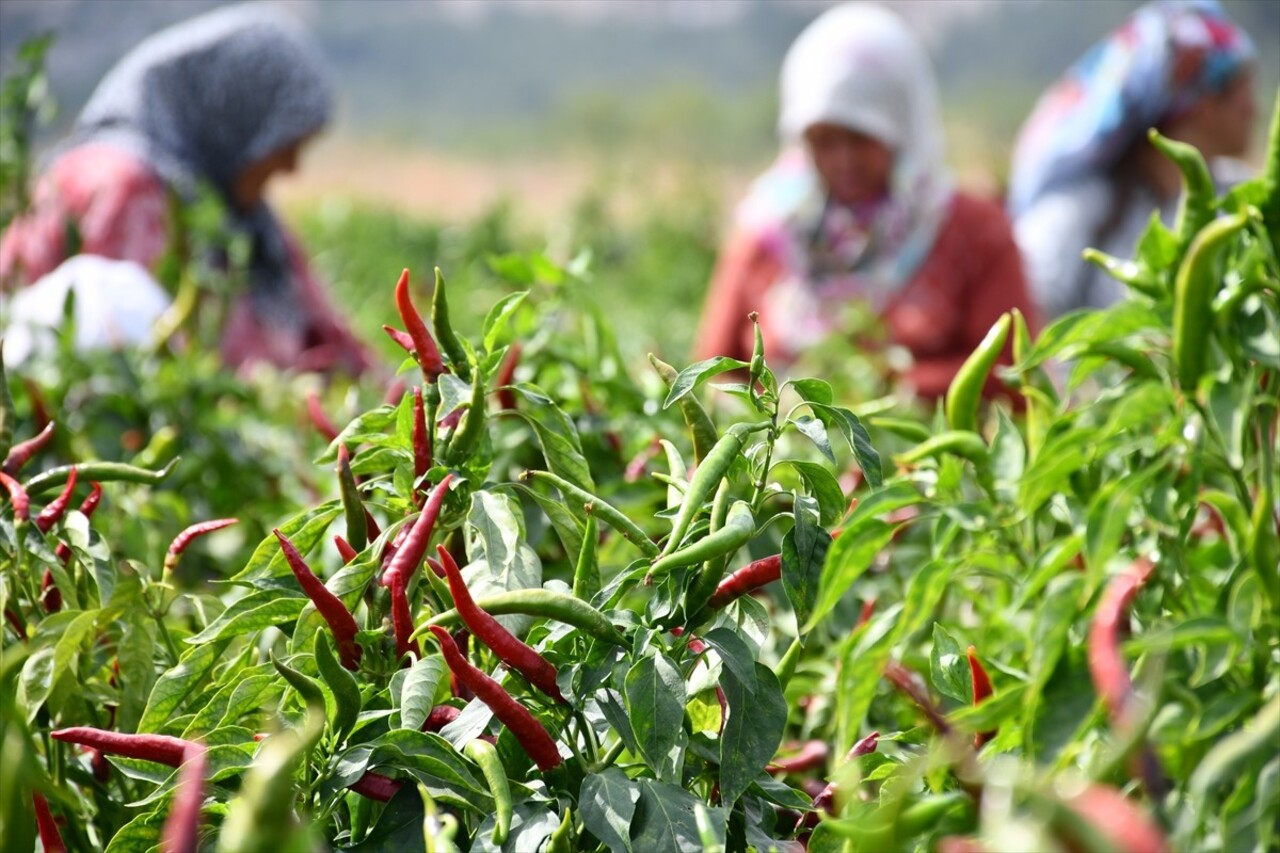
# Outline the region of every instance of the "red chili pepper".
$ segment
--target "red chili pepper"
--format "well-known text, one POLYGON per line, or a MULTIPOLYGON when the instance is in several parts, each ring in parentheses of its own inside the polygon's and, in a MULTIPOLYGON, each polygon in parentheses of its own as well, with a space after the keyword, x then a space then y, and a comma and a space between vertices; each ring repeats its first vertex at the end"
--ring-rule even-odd
POLYGON ((72 743, 96 749, 103 753, 156 762, 175 768, 181 766, 186 748, 193 742, 172 736, 153 734, 127 734, 91 727, 72 727, 51 732, 51 737, 62 742, 72 743))
POLYGON ((516 394, 507 386, 511 385, 522 353, 522 348, 520 342, 512 342, 501 364, 494 383, 498 387, 497 398, 501 408, 505 410, 513 410, 517 408, 516 394))
POLYGON ((204 789, 207 766, 207 751, 202 743, 190 743, 186 750, 172 806, 163 830, 160 847, 161 853, 197 853, 201 806, 204 798, 204 789))
POLYGON ((60 590, 56 586, 53 576, 50 570, 46 568, 43 575, 41 587, 41 598, 46 613, 54 613, 60 611, 62 604, 62 598, 60 590))
POLYGON ((433 454, 430 435, 427 429, 422 390, 419 386, 413 389, 414 401, 412 436, 412 441, 414 456, 414 478, 416 483, 431 467, 433 454))
MULTIPOLYGON (((846 762, 851 761, 861 756, 875 752, 878 744, 879 731, 875 731, 856 742, 845 757, 846 762)), ((838 786, 834 783, 830 783, 813 799, 813 809, 824 811, 830 814, 834 814, 834 797, 838 790, 838 786)))
POLYGON ((74 465, 69 468, 67 480, 63 490, 56 499, 49 503, 37 516, 34 523, 38 530, 42 533, 47 533, 65 513, 71 499, 76 484, 77 470, 74 465))
POLYGON ((818 768, 824 766, 828 757, 830 750, 827 744, 820 740, 810 740, 803 745, 798 752, 786 758, 776 760, 767 765, 765 769, 771 775, 778 775, 786 773, 797 773, 818 768))
POLYGON ((399 546, 383 574, 381 580, 383 587, 390 587, 393 578, 398 575, 406 584, 423 559, 428 547, 433 529, 452 478, 452 472, 446 474, 429 496, 418 518, 405 538, 403 544, 399 546))
POLYGON ((29 510, 30 500, 23 486, 14 478, 0 470, 0 482, 6 489, 10 496, 16 519, 25 521, 29 519, 29 510))
POLYGON ((885 667, 884 676, 900 691, 909 697, 925 714, 938 732, 945 735, 953 729, 939 708, 933 701, 919 676, 897 661, 890 661, 885 667))
MULTIPOLYGON (((697 655, 703 653, 707 647, 706 644, 695 636, 690 636, 687 647, 692 654, 697 655)), ((676 626, 671 629, 672 636, 679 637, 685 635, 685 628, 682 626, 676 626)))
POLYGON ((402 782, 372 771, 366 771, 357 782, 349 786, 349 790, 371 799, 386 802, 392 799, 401 788, 402 782))
POLYGON ((183 553, 193 540, 199 537, 215 531, 239 523, 237 518, 225 518, 201 522, 190 525, 177 535, 170 544, 167 550, 163 565, 164 571, 171 571, 175 569, 179 562, 183 553))
POLYGON ((33 799, 36 815, 38 831, 42 846, 45 853, 66 853, 67 849, 62 839, 56 823, 52 816, 45 798, 38 792, 33 792, 33 799))
POLYGON ((10 449, 0 469, 5 473, 15 477, 28 460, 38 452, 51 438, 56 425, 50 421, 36 436, 13 445, 10 449))
POLYGON ((452 705, 440 705, 432 708, 421 727, 421 731, 432 732, 437 732, 460 715, 460 710, 452 705))
POLYGON ((89 749, 90 763, 93 774, 96 780, 103 783, 109 782, 111 766, 102 752, 96 749, 89 749))
POLYGON ((863 604, 855 628, 860 627, 868 622, 871 618, 874 612, 877 603, 877 599, 873 597, 867 599, 863 604))
POLYGON ((781 575, 781 553, 754 561, 739 569, 720 582, 708 603, 708 607, 713 610, 722 608, 743 595, 779 579, 781 575))
POLYGON ((1154 570, 1153 564, 1145 558, 1139 558, 1125 571, 1114 577, 1108 585, 1098 605, 1088 634, 1087 649, 1088 664, 1095 688, 1106 704, 1113 717, 1122 719, 1132 698, 1133 688, 1126 664, 1119 648, 1119 628, 1128 608, 1139 588, 1154 570))
POLYGON ((358 628, 357 623, 341 600, 326 588, 306 564, 301 555, 286 536, 277 529, 273 530, 288 563, 303 590, 309 597, 320 614, 328 624, 335 638, 340 661, 345 668, 354 671, 358 669, 362 651, 355 639, 358 628))
POLYGON ((306 405, 307 413, 312 424, 326 440, 332 442, 340 433, 324 411, 318 396, 315 392, 309 392, 306 398, 306 405))
POLYGON ((404 269, 396 285, 395 296, 397 307, 412 343, 413 349, 428 383, 434 383, 445 370, 439 349, 412 301, 409 286, 409 269, 404 269))
POLYGON ((562 761, 554 741, 539 721, 526 709, 510 696, 500 684, 467 661, 447 631, 439 626, 433 625, 429 628, 439 641, 446 661, 451 671, 489 707, 497 719, 510 730, 524 750, 542 771, 549 771, 560 765, 562 761))
POLYGON ((536 651, 513 635, 494 617, 476 605, 453 557, 443 545, 438 545, 437 550, 454 598, 454 604, 462 621, 476 638, 490 648, 503 663, 522 674, 531 684, 547 695, 562 703, 566 702, 556 683, 557 669, 536 651))
POLYGON ((38 385, 31 378, 23 377, 22 382, 30 401, 32 408, 32 413, 37 429, 42 430, 53 420, 43 393, 38 385))
POLYGON ((439 419, 438 424, 441 429, 455 429, 461 421, 462 415, 467 411, 468 405, 462 405, 453 409, 443 417, 439 419))
POLYGON ((6 608, 4 611, 4 617, 20 638, 26 641, 26 630, 22 621, 16 612, 12 609, 6 608))
POLYGON ((357 553, 353 547, 340 535, 334 535, 334 542, 341 557, 344 565, 348 564, 357 557, 357 553))
MULTIPOLYGON (((91 491, 81 504, 79 510, 86 518, 90 518, 99 506, 102 494, 101 484, 97 482, 91 482, 91 491)), ((69 561, 72 554, 70 547, 63 542, 59 542, 55 550, 55 554, 65 566, 69 561)))
POLYGON ((397 659, 404 660, 404 665, 408 666, 410 662, 404 658, 411 652, 415 658, 421 658, 421 652, 417 642, 411 639, 414 626, 403 579, 398 575, 393 578, 391 586, 391 613, 396 642, 396 651, 397 659))
MULTIPOLYGON (((468 702, 475 698, 475 693, 461 681, 456 673, 450 670, 450 689, 454 696, 468 702)), ((458 630, 452 635, 455 642, 464 658, 469 655, 470 640, 471 634, 464 628, 458 630)))
MULTIPOLYGON (((989 677, 977 655, 975 646, 970 645, 966 651, 971 673, 972 691, 972 704, 976 707, 991 696, 993 692, 989 677)), ((979 749, 996 735, 996 730, 975 733, 974 747, 979 749)))
POLYGON ((389 325, 384 324, 382 327, 384 331, 391 339, 395 343, 403 348, 408 353, 412 355, 415 349, 412 337, 406 333, 389 325))
POLYGON ((1067 801, 1066 805, 1090 823, 1122 853, 1165 853, 1171 849, 1166 838, 1152 819, 1119 791, 1101 784, 1091 784, 1081 792, 1067 801))

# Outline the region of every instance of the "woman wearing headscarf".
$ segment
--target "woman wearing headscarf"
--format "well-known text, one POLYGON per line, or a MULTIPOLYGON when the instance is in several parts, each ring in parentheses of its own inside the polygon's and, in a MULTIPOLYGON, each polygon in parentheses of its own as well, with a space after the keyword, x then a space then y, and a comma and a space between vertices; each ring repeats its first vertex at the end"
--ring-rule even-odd
POLYGON ((923 48, 898 17, 882 7, 859 3, 833 7, 810 24, 790 47, 781 71, 780 156, 755 182, 739 209, 712 279, 695 348, 700 359, 720 355, 746 359, 752 351, 753 330, 747 314, 756 310, 771 363, 787 362, 827 335, 840 333, 841 308, 852 301, 866 303, 882 318, 890 342, 909 349, 914 362, 904 379, 924 398, 942 395, 958 369, 1002 312, 1017 307, 1033 318, 1017 250, 1000 205, 955 189, 943 161, 943 139, 931 65, 923 48))
POLYGON ((301 149, 325 126, 331 114, 332 92, 317 52, 294 24, 265 6, 226 7, 167 29, 141 42, 104 77, 78 118, 68 139, 55 149, 34 190, 32 209, 9 225, 0 244, 0 283, 30 284, 76 253, 138 263, 150 269, 165 255, 170 241, 172 197, 189 204, 207 187, 226 210, 226 229, 248 243, 247 288, 232 304, 221 342, 222 359, 232 367, 263 361, 284 367, 360 372, 370 364, 367 352, 342 322, 293 239, 265 201, 264 188, 275 175, 295 170, 301 149))
POLYGON ((1139 7, 1128 20, 1079 59, 1040 99, 1019 134, 1013 158, 1008 204, 1034 296, 1050 318, 1074 309, 1103 307, 1125 297, 1124 285, 1080 257, 1088 246, 1121 257, 1129 257, 1155 210, 1168 225, 1173 218, 1180 189, 1179 171, 1146 139, 1149 127, 1197 147, 1209 162, 1216 179, 1222 187, 1241 177, 1239 165, 1220 158, 1236 158, 1246 152, 1255 113, 1253 93, 1254 48, 1247 35, 1230 21, 1215 0, 1161 0, 1139 7))

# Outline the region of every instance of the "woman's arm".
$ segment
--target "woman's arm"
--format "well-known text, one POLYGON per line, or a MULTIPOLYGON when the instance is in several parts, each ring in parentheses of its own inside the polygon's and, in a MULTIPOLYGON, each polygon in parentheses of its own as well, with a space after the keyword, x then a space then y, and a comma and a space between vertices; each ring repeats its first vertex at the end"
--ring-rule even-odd
POLYGON ((737 230, 729 238, 723 247, 711 280, 694 344, 693 356, 696 361, 721 355, 746 361, 751 355, 753 333, 748 316, 750 312, 760 310, 763 294, 779 275, 780 265, 757 236, 737 230))

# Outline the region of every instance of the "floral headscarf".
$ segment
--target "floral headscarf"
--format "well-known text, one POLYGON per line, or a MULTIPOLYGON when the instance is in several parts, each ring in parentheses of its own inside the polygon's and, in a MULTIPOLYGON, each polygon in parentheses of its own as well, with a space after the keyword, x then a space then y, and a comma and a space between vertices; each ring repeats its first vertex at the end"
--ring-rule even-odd
POLYGON ((1042 96, 1020 132, 1013 157, 1009 205, 1014 217, 1025 211, 1040 195, 1058 185, 1109 169, 1141 134, 1193 105, 1206 94, 1222 92, 1234 79, 1241 67, 1255 58, 1254 46, 1246 34, 1228 19, 1216 0, 1158 0, 1140 7, 1122 26, 1089 50, 1042 96))
POLYGON ((851 3, 828 10, 805 29, 790 48, 782 68, 779 131, 784 148, 772 167, 757 179, 737 213, 738 225, 770 243, 786 271, 786 279, 771 288, 762 317, 784 346, 793 350, 831 330, 838 318, 838 305, 852 299, 866 300, 876 310, 909 281, 931 250, 952 195, 950 178, 942 162, 943 141, 932 68, 923 47, 895 14, 873 4, 851 3), (832 201, 802 142, 807 127, 826 122, 868 134, 890 147, 895 154, 887 198, 853 208, 832 201))
POLYGON ((140 157, 180 194, 190 197, 201 183, 208 183, 228 201, 233 226, 251 239, 250 294, 257 312, 279 325, 297 323, 289 250, 276 218, 264 203, 249 211, 236 210, 231 204, 235 178, 249 165, 320 130, 331 117, 332 90, 318 54, 292 21, 265 5, 249 4, 222 8, 169 28, 141 42, 105 76, 76 120, 71 136, 53 152, 53 157, 89 142, 103 142, 140 157))

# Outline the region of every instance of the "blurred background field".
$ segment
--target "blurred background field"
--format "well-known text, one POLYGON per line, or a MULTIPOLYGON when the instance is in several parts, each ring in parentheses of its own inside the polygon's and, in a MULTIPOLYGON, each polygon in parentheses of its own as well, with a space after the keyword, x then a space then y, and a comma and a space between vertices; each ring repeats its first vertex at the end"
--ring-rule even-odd
MULTIPOLYGON (((340 110, 329 132, 309 150, 299 173, 275 186, 275 199, 355 317, 359 331, 395 357, 378 331, 382 309, 367 298, 372 288, 385 288, 406 264, 425 277, 438 264, 465 295, 458 310, 477 319, 503 290, 490 258, 508 251, 545 251, 560 262, 587 250, 594 294, 619 319, 621 344, 634 355, 652 349, 679 363, 687 353, 719 237, 736 198, 775 152, 776 76, 786 45, 829 3, 822 0, 474 0, 454 3, 398 0, 298 0, 281 4, 311 27, 332 67, 340 110)), ((1130 0, 907 0, 889 3, 920 31, 936 62, 947 124, 949 160, 968 186, 999 193, 1014 132, 1040 91, 1091 43, 1139 4, 1130 0)), ((204 0, 6 0, 0 7, 0 71, 7 72, 22 41, 44 31, 56 33, 46 69, 58 110, 39 135, 42 146, 59 137, 109 65, 146 34, 221 4, 204 0)), ((1253 34, 1261 55, 1257 92, 1264 117, 1280 77, 1280 0, 1227 0, 1227 11, 1253 34)), ((1260 156, 1264 122, 1258 121, 1254 157, 1260 156)))

